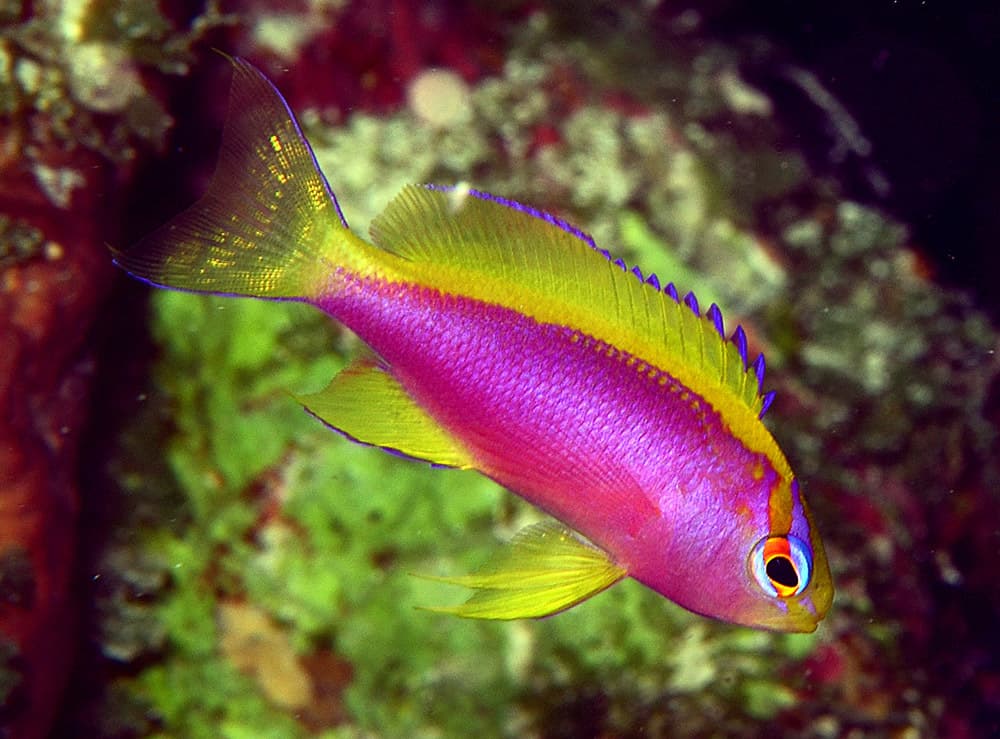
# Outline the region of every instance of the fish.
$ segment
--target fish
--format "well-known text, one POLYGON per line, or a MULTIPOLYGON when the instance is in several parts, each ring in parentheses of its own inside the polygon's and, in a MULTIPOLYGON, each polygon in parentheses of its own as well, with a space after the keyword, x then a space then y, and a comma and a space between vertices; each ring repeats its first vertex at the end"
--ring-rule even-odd
POLYGON ((358 335, 364 347, 323 391, 296 397, 310 414, 349 439, 439 467, 477 470, 548 514, 547 520, 521 530, 473 574, 426 576, 472 591, 465 603, 428 609, 474 619, 544 618, 572 607, 629 577, 694 613, 738 625, 784 632, 813 632, 833 603, 833 582, 819 534, 790 464, 762 420, 775 394, 763 390, 765 359, 749 360, 747 333, 739 326, 727 337, 719 307, 700 308, 698 300, 600 248, 589 235, 554 214, 464 185, 408 185, 371 221, 368 240, 353 233, 289 106, 274 85, 250 63, 234 56, 232 85, 217 168, 202 199, 125 251, 112 248, 113 261, 131 275, 154 286, 200 293, 308 303, 358 335))

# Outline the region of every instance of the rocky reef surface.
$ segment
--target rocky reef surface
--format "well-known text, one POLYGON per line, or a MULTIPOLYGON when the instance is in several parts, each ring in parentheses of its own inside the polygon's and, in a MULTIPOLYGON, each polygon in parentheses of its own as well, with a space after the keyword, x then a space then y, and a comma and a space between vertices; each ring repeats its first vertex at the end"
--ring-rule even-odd
MULTIPOLYGON (((0 13, 0 154, 0 490, 1 719, 13 736, 87 736, 621 736, 978 736, 995 730, 1000 712, 1000 663, 992 627, 999 613, 997 331, 967 293, 941 285, 904 224, 853 198, 803 151, 780 99, 747 78, 775 53, 763 38, 735 44, 705 37, 698 12, 594 2, 585 15, 566 5, 366 2, 296 2, 278 13, 265 4, 234 3, 186 14, 174 4, 15 3, 0 13), (268 73, 296 111, 350 223, 360 232, 404 183, 462 181, 557 213, 590 232, 602 246, 724 308, 728 326, 739 321, 768 360, 770 386, 779 392, 768 421, 802 479, 827 545, 839 595, 817 635, 787 637, 707 622, 628 582, 555 619, 511 624, 448 622, 414 607, 448 601, 454 594, 408 573, 467 571, 538 514, 476 475, 430 469, 347 443, 305 415, 286 393, 318 390, 357 347, 357 340, 303 307, 149 292, 115 277, 103 244, 136 236, 195 197, 217 139, 226 62, 209 45, 248 57, 268 73)), ((796 82, 815 102, 823 86, 801 69, 796 82)), ((857 132, 840 125, 841 145, 858 149, 857 132)), ((819 117, 844 112, 827 103, 819 117)))

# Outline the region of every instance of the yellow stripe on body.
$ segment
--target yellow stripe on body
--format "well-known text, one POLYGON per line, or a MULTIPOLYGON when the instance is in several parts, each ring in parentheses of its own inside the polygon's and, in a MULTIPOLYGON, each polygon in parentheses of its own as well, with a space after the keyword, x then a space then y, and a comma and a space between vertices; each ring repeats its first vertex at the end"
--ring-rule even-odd
POLYGON ((749 451, 765 455, 782 479, 787 480, 793 475, 784 455, 758 417, 762 404, 755 374, 744 372, 738 349, 720 336, 711 322, 627 273, 572 234, 537 217, 492 201, 470 196, 457 205, 447 193, 409 185, 371 225, 373 242, 399 259, 388 256, 364 275, 431 289, 508 308, 546 324, 563 325, 586 334, 666 372, 710 404, 749 451))

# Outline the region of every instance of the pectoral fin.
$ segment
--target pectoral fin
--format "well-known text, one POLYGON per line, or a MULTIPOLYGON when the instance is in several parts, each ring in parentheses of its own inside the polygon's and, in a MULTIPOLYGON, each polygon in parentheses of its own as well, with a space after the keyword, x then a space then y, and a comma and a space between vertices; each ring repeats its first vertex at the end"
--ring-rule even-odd
POLYGON ((614 563, 605 552, 583 541, 572 532, 553 521, 531 526, 517 534, 509 545, 502 549, 475 574, 451 577, 421 576, 432 580, 470 588, 476 591, 464 604, 452 607, 431 607, 426 610, 469 618, 504 620, 545 617, 567 609, 608 588, 626 575, 625 570, 614 563))
POLYGON ((334 429, 356 441, 437 465, 460 468, 471 468, 474 464, 468 454, 406 391, 388 369, 380 365, 374 355, 365 354, 339 373, 324 390, 318 393, 297 398, 307 411, 334 429))

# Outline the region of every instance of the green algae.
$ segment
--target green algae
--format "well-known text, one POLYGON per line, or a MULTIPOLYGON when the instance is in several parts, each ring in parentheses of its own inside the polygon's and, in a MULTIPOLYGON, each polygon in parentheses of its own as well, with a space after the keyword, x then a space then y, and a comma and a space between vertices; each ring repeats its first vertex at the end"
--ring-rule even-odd
MULTIPOLYGON (((342 341, 321 318, 296 306, 201 298, 165 292, 157 295, 155 332, 165 346, 156 374, 161 392, 169 397, 176 423, 163 449, 183 498, 182 505, 164 512, 166 526, 144 530, 141 545, 160 566, 165 578, 152 613, 162 637, 163 660, 131 681, 132 691, 172 730, 188 736, 209 736, 212 726, 227 725, 226 735, 257 731, 280 736, 304 736, 303 728, 271 707, 251 680, 226 663, 219 650, 218 598, 244 598, 271 613, 303 654, 330 643, 355 666, 355 678, 343 700, 355 708, 359 724, 418 734, 425 721, 437 721, 457 733, 467 714, 429 716, 416 698, 455 685, 500 698, 507 694, 499 666, 492 676, 472 655, 495 650, 500 637, 487 626, 465 630, 441 629, 435 619, 414 609, 435 600, 433 590, 407 574, 455 558, 468 529, 487 535, 497 504, 496 487, 471 474, 433 471, 342 440, 302 411, 284 389, 311 390, 321 387, 342 363, 342 341), (308 353, 308 359, 290 353, 288 345, 308 353), (267 521, 264 510, 281 509, 267 521)), ((142 496, 142 477, 130 477, 130 489, 142 496)), ((496 714, 489 716, 484 731, 498 730, 496 714)))

